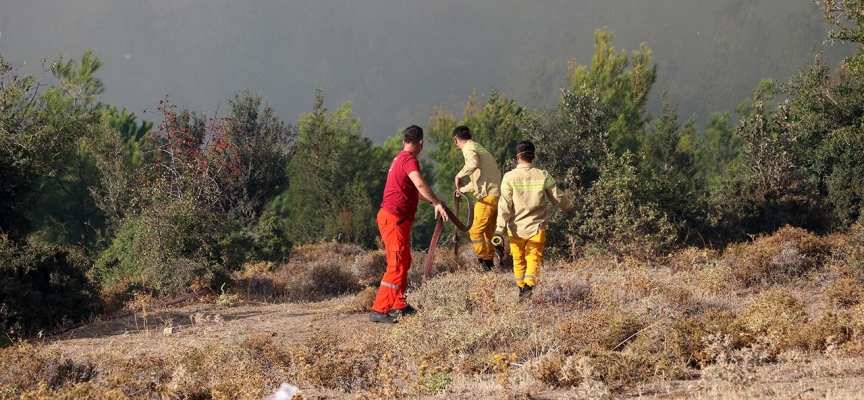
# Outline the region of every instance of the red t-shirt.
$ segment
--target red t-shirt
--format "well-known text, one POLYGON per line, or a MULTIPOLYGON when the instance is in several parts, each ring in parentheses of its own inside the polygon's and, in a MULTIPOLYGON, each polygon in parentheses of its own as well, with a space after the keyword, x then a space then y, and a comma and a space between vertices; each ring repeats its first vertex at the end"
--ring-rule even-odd
POLYGON ((389 169, 387 179, 384 190, 381 208, 398 217, 413 221, 417 209, 419 198, 419 192, 412 181, 408 176, 412 172, 419 171, 419 163, 416 157, 409 152, 403 150, 394 158, 389 169))

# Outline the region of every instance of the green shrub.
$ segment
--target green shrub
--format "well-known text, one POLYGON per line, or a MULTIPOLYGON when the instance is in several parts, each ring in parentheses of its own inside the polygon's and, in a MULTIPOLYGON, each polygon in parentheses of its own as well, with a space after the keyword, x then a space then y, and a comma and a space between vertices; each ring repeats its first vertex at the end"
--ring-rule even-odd
POLYGON ((0 237, 0 328, 3 332, 0 336, 0 345, 7 344, 10 339, 32 335, 44 330, 49 331, 70 323, 80 321, 90 316, 100 308, 100 303, 97 290, 87 276, 90 265, 87 259, 77 252, 63 247, 12 242, 4 237, 0 237))
POLYGON ((195 206, 193 201, 177 200, 164 204, 155 205, 140 215, 131 217, 123 221, 113 242, 97 259, 95 267, 97 276, 105 289, 120 284, 128 289, 137 288, 150 292, 157 296, 182 294, 194 283, 217 287, 226 280, 227 269, 221 261, 218 244, 222 233, 226 230, 226 221, 220 220, 219 215, 195 206))
POLYGON ((577 217, 581 223, 578 227, 578 234, 588 242, 589 246, 603 252, 607 252, 621 256, 633 256, 639 258, 650 258, 666 254, 675 244, 678 227, 675 222, 668 217, 662 206, 654 201, 647 190, 647 186, 639 177, 630 152, 620 157, 609 156, 597 182, 591 187, 584 201, 580 202, 577 217))
POLYGON ((220 239, 214 250, 217 254, 220 262, 227 270, 236 271, 241 269, 245 262, 284 262, 288 259, 291 247, 291 241, 288 236, 282 219, 270 212, 265 211, 259 219, 256 225, 250 228, 237 228, 220 239))

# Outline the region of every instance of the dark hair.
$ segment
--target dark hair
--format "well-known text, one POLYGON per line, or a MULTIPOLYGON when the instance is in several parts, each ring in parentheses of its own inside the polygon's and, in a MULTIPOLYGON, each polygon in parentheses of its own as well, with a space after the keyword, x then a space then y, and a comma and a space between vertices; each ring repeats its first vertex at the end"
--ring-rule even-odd
POLYGON ((403 143, 410 143, 414 144, 419 143, 419 141, 423 140, 423 129, 416 125, 412 125, 408 127, 403 131, 403 143))
POLYGON ((472 139, 472 136, 470 130, 467 126, 457 126, 453 131, 453 136, 459 139, 460 140, 468 140, 472 139))
POLYGON ((517 157, 529 161, 533 160, 535 157, 535 147, 533 143, 529 141, 520 141, 516 146, 517 157))

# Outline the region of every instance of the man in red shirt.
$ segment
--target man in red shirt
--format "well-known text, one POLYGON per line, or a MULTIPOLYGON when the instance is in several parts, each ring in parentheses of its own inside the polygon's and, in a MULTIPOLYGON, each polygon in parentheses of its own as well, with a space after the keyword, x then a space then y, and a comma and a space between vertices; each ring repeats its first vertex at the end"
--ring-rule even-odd
POLYGON ((422 177, 417 158, 423 148, 423 129, 413 124, 403 131, 403 149, 392 161, 385 186, 381 208, 377 216, 377 222, 386 251, 387 268, 383 276, 370 316, 370 321, 394 323, 397 317, 414 313, 415 309, 407 303, 405 296, 408 273, 411 263, 410 229, 413 223, 420 197, 435 207, 435 216, 448 220, 443 204, 422 177))

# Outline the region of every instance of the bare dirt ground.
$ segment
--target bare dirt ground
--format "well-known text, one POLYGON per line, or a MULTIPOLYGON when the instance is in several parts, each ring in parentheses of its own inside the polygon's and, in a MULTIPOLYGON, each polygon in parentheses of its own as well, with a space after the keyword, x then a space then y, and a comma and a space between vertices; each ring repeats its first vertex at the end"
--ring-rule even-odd
MULTIPOLYGON (((390 326, 370 323, 366 313, 341 313, 337 311, 346 299, 337 299, 314 303, 291 303, 275 304, 244 302, 227 308, 217 305, 213 296, 206 296, 196 301, 170 308, 142 312, 116 319, 95 322, 59 335, 43 338, 46 346, 70 357, 85 357, 103 352, 121 353, 131 358, 144 355, 159 355, 184 347, 231 346, 254 335, 268 334, 282 341, 300 341, 320 332, 335 332, 344 337, 379 335, 390 326)), ((864 358, 833 357, 829 354, 815 359, 804 357, 743 369, 739 367, 725 370, 721 365, 705 371, 700 379, 687 381, 669 381, 617 394, 611 394, 588 384, 566 390, 550 388, 541 389, 533 388, 529 396, 499 391, 493 375, 485 376, 455 377, 450 393, 425 398, 447 398, 478 399, 507 397, 545 399, 601 398, 688 399, 864 399, 864 358)), ((353 395, 300 387, 307 398, 353 398, 353 395)))
POLYGON ((212 296, 206 296, 193 303, 175 307, 142 312, 120 318, 97 322, 48 338, 49 347, 54 347, 69 355, 81 355, 111 347, 126 349, 130 357, 139 354, 155 354, 184 345, 205 346, 209 344, 229 344, 248 338, 250 334, 266 334, 285 339, 302 340, 319 331, 337 332, 349 336, 370 334, 377 327, 368 321, 368 315, 338 313, 334 308, 343 301, 338 299, 315 303, 290 303, 272 304, 247 302, 229 307, 218 306, 212 296))

